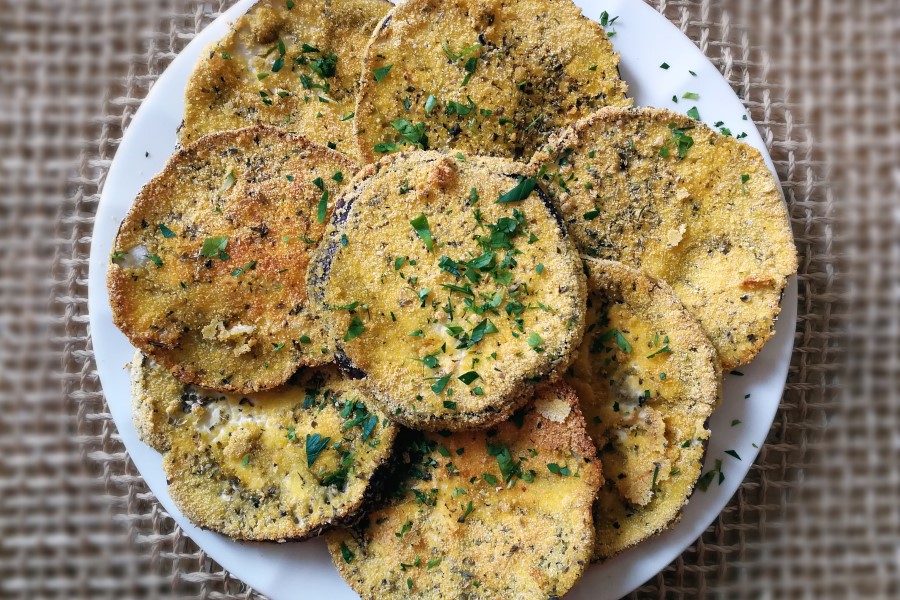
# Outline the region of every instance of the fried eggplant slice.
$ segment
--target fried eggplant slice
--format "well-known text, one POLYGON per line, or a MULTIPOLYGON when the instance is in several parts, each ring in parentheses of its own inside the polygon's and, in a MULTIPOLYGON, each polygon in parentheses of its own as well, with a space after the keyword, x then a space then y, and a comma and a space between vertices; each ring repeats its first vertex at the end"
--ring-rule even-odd
POLYGON ((338 150, 356 158, 356 144, 351 133, 364 49, 374 28, 392 6, 384 0, 309 0, 290 2, 283 0, 260 0, 238 19, 225 37, 209 46, 195 67, 186 89, 184 122, 179 134, 181 143, 186 144, 212 133, 260 124, 270 125, 301 134, 322 145, 331 144, 338 150))
POLYGON ((589 296, 585 336, 577 358, 564 379, 577 391, 589 432, 597 448, 606 478, 594 508, 596 535, 595 559, 606 559, 665 529, 678 517, 700 475, 709 430, 705 426, 720 396, 721 369, 716 351, 698 323, 664 282, 618 262, 585 259, 588 274, 589 296))
POLYGON ((411 146, 526 160, 547 140, 548 135, 604 106, 628 106, 627 89, 618 72, 619 58, 599 23, 586 18, 571 0, 408 0, 397 5, 375 30, 363 63, 360 92, 356 110, 355 129, 363 162, 371 162, 383 154, 411 146))
POLYGON ((586 288, 581 262, 542 190, 530 179, 518 175, 524 165, 500 159, 470 157, 462 160, 433 152, 393 156, 365 168, 342 195, 330 229, 309 268, 310 297, 326 320, 344 365, 364 374, 385 414, 413 428, 454 429, 489 425, 503 420, 528 400, 538 379, 561 373, 568 365, 582 335, 586 288))
POLYGON ((305 369, 289 384, 278 389, 248 396, 223 394, 180 382, 139 352, 132 364, 134 420, 143 440, 163 453, 163 464, 171 496, 185 516, 199 526, 242 540, 281 541, 301 539, 319 534, 323 529, 353 517, 370 493, 381 468, 391 456, 397 428, 372 405, 370 396, 354 381, 332 366, 305 369))
POLYGON ((323 234, 334 195, 355 172, 355 163, 343 155, 281 130, 259 126, 208 136, 178 151, 156 177, 142 189, 115 238, 108 274, 108 285, 115 324, 127 335, 133 344, 183 381, 216 390, 245 393, 273 388, 285 382, 299 366, 323 364, 334 359, 320 319, 308 306, 305 273, 310 254, 323 234))
POLYGON ((605 108, 577 124, 551 143, 551 150, 534 156, 532 167, 545 169, 542 177, 582 252, 594 257, 618 261, 646 271, 666 281, 702 325, 715 346, 727 370, 750 361, 773 334, 781 297, 789 276, 797 271, 797 258, 786 207, 775 179, 757 150, 688 117, 663 109, 629 109, 605 108))
POLYGON ((451 434, 420 434, 405 446, 406 473, 394 490, 394 497, 349 528, 336 528, 326 535, 333 560, 343 578, 365 599, 401 597, 479 599, 542 599, 560 597, 574 585, 591 559, 594 534, 591 507, 603 477, 574 394, 569 386, 559 383, 538 388, 535 402, 492 430, 458 432, 451 434))

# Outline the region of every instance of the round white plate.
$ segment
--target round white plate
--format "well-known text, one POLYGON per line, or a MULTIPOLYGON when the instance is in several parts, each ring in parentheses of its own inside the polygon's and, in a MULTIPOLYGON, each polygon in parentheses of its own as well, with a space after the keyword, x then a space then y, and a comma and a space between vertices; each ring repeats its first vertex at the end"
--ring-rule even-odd
MULTIPOLYGON (((254 0, 242 0, 198 35, 160 77, 132 121, 110 169, 96 217, 90 261, 89 310, 96 361, 108 404, 129 454, 153 492, 188 535, 227 570, 273 600, 327 594, 330 600, 357 597, 334 570, 323 540, 281 544, 239 543, 193 526, 181 514, 168 495, 160 455, 138 440, 131 418, 129 379, 126 364, 134 354, 131 344, 113 324, 105 282, 107 265, 116 230, 140 189, 161 168, 176 146, 176 131, 183 114, 183 93, 190 71, 206 45, 224 35, 230 23, 250 6, 254 0)), ((712 433, 706 459, 706 472, 720 459, 725 479, 720 485, 716 479, 706 492, 696 491, 686 508, 682 520, 672 529, 605 563, 591 566, 569 598, 615 599, 631 591, 663 569, 692 543, 719 514, 742 481, 765 438, 779 404, 788 370, 796 321, 797 287, 793 277, 785 293, 775 335, 751 364, 741 368, 742 376, 726 375, 723 401, 711 420, 712 433), (725 450, 734 450, 742 459, 725 454, 725 450)), ((773 168, 763 142, 737 96, 716 69, 683 33, 640 0, 576 0, 590 18, 599 19, 602 12, 619 17, 608 29, 617 31, 611 39, 621 56, 621 73, 638 105, 665 107, 685 112, 695 105, 708 125, 721 121, 736 135, 746 131, 745 141, 759 149, 773 168), (685 92, 699 93, 699 101, 682 99, 685 92), (664 62, 671 66, 666 71, 659 66, 664 62)))

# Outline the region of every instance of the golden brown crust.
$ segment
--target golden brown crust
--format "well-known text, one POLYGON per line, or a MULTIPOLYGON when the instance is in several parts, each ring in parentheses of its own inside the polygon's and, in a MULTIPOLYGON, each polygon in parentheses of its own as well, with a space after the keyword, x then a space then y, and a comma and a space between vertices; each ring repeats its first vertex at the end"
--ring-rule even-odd
POLYGON ((318 223, 318 208, 323 192, 315 180, 333 197, 356 168, 347 157, 281 130, 259 126, 208 136, 178 151, 140 193, 118 231, 107 277, 114 322, 136 346, 183 381, 222 391, 256 391, 281 385, 301 365, 321 364, 332 360, 332 352, 318 315, 308 309, 305 270, 311 251, 324 232, 325 222, 318 223), (345 175, 340 183, 332 178, 338 170, 345 175))
POLYGON ((523 184, 517 176, 523 165, 496 158, 469 157, 462 160, 434 152, 392 156, 365 168, 348 186, 333 219, 333 226, 310 266, 310 294, 331 330, 332 337, 349 365, 360 370, 387 415, 413 428, 435 429, 486 426, 503 420, 528 400, 538 378, 553 377, 568 365, 581 337, 586 289, 579 259, 540 188, 516 202, 496 203, 500 196, 523 184), (423 239, 412 222, 422 218, 430 240, 423 239))
POLYGON ((334 366, 304 370, 293 383, 273 391, 246 396, 221 394, 176 381, 168 372, 139 355, 133 362, 133 396, 136 404, 135 421, 142 438, 163 453, 163 465, 172 499, 187 518, 199 526, 239 539, 262 541, 286 541, 306 538, 353 517, 362 505, 381 466, 390 458, 397 428, 371 405, 370 398, 355 382, 342 376, 334 366))
POLYGON ((401 133, 390 123, 403 118, 414 124, 423 123, 428 147, 484 155, 527 159, 547 138, 550 133, 606 105, 631 105, 625 95, 627 87, 618 74, 618 57, 600 25, 584 16, 570 0, 408 0, 397 5, 376 28, 365 54, 354 126, 363 162, 371 162, 381 154, 375 151, 376 144, 403 142, 401 133), (390 66, 390 71, 378 82, 375 73, 390 66))
POLYGON ((700 474, 702 458, 709 433, 705 426, 721 393, 721 370, 717 353, 700 326, 664 282, 617 262, 585 258, 590 291, 585 336, 579 354, 565 378, 576 390, 607 479, 600 492, 594 511, 597 530, 595 559, 608 558, 667 528, 678 517, 700 474))
POLYGON ((776 181, 757 150, 685 116, 663 109, 603 108, 551 141, 550 150, 537 153, 531 163, 534 170, 544 167, 548 190, 560 209, 575 240, 583 252, 594 257, 620 261, 663 278, 698 319, 716 347, 726 370, 750 361, 772 335, 782 293, 789 276, 797 271, 797 258, 785 206, 776 181))
POLYGON ((407 478, 402 481, 397 496, 384 506, 376 508, 350 529, 335 529, 327 535, 333 561, 344 579, 364 598, 383 598, 413 595, 424 598, 506 599, 544 599, 563 595, 576 583, 589 562, 594 544, 591 507, 602 480, 600 468, 573 391, 564 384, 539 386, 535 401, 512 419, 490 430, 457 432, 449 435, 427 434, 406 446, 407 478))
POLYGON ((322 145, 331 143, 338 150, 356 158, 356 144, 352 134, 352 123, 364 48, 376 24, 392 5, 384 0, 307 0, 288 3, 283 0, 260 0, 238 19, 224 38, 209 46, 195 67, 186 87, 184 123, 178 138, 185 144, 212 133, 259 124, 265 124, 301 134, 322 145))

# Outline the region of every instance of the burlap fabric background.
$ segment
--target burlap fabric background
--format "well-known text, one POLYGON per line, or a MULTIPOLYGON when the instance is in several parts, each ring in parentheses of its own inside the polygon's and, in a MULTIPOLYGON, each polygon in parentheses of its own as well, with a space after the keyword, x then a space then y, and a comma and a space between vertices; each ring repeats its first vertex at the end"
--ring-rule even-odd
MULTIPOLYGON (((900 316, 900 160, 900 3, 890 0, 784 0, 659 2, 652 3, 697 43, 744 99, 769 147, 784 186, 800 256, 800 301, 795 352, 784 399, 766 444, 742 488, 700 540, 636 593, 636 597, 814 598, 900 597, 900 385, 900 316)), ((122 0, 0 0, 0 483, 0 598, 251 597, 255 595, 204 555, 161 509, 128 459, 106 407, 93 362, 86 304, 87 262, 94 216, 107 169, 130 119, 159 74, 194 35, 229 3, 122 0)))

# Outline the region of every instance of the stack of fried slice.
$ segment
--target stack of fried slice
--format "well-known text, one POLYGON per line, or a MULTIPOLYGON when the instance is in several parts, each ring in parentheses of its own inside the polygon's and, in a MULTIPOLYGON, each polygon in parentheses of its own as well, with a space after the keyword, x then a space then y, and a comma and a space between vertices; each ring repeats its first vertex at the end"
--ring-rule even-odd
POLYGON ((328 532, 329 549, 341 574, 362 597, 548 598, 566 594, 593 560, 608 559, 676 522, 701 473, 710 416, 720 399, 722 371, 750 361, 772 334, 783 290, 797 257, 777 183, 757 151, 688 117, 660 109, 631 108, 613 48, 602 29, 568 0, 409 0, 394 6, 380 0, 260 0, 203 54, 188 84, 180 149, 141 192, 117 234, 107 277, 115 322, 139 350, 132 364, 134 420, 141 438, 161 453, 171 496, 186 517, 199 525, 238 539, 288 542, 328 532))

